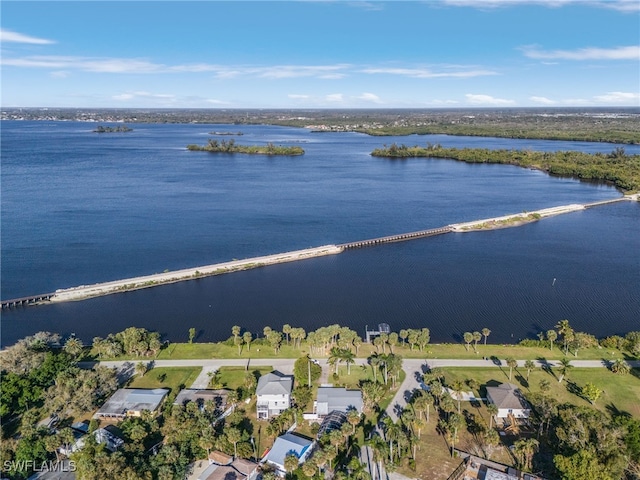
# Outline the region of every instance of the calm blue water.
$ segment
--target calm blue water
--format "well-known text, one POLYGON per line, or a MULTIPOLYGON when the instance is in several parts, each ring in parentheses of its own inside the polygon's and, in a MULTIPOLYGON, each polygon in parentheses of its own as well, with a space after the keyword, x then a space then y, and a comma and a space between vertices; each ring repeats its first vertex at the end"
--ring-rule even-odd
MULTIPOLYGON (((620 196, 612 187, 550 177, 540 172, 500 165, 471 165, 443 160, 392 161, 370 157, 369 152, 385 143, 440 143, 445 146, 610 152, 616 145, 605 144, 436 136, 376 138, 358 134, 318 134, 299 129, 261 126, 181 125, 133 125, 133 133, 93 135, 94 124, 67 122, 2 122, 2 298, 11 298, 73 286, 326 244, 343 242, 445 225, 450 223, 565 204, 580 203, 620 196), (307 151, 303 157, 221 156, 184 150, 188 143, 204 144, 212 130, 244 131, 238 143, 300 144, 307 151)), ((462 331, 490 327, 492 342, 528 337, 566 317, 576 327, 601 336, 640 328, 640 206, 630 202, 557 217, 520 228, 472 234, 458 234, 389 245, 322 258, 73 303, 2 311, 2 345, 42 329, 91 338, 135 325, 161 331, 170 340, 185 340, 189 326, 197 327, 202 341, 226 338, 235 323, 258 333, 266 323, 277 329, 285 323, 310 329, 333 322, 358 328, 387 321, 394 329, 429 326, 434 341, 455 341, 462 331)), ((640 146, 624 146, 628 153, 640 153, 640 146)))

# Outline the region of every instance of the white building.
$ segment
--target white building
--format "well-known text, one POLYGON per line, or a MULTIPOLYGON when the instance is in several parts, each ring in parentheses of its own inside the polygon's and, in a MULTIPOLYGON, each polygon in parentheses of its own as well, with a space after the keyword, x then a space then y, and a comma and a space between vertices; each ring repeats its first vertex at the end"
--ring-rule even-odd
POLYGON ((486 386, 487 394, 487 398, 488 402, 495 404, 498 409, 497 418, 507 418, 510 414, 517 418, 528 418, 531 412, 531 408, 516 385, 508 383, 504 383, 496 387, 486 386))
POLYGON ((277 371, 274 371, 266 375, 261 376, 258 381, 256 392, 257 398, 257 419, 268 419, 279 414, 291 406, 291 395, 293 383, 293 376, 285 375, 277 371))
POLYGON ((289 455, 295 455, 298 459, 298 464, 303 463, 312 451, 314 441, 292 433, 286 433, 276 439, 273 446, 263 459, 261 463, 268 463, 274 466, 278 474, 282 476, 286 473, 285 465, 285 458, 289 455))

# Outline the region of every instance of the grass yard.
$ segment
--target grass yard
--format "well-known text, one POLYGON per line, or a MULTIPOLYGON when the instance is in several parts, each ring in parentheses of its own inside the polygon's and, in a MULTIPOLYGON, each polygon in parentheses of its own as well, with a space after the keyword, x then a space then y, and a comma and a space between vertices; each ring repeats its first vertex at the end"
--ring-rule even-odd
POLYGON ((171 390, 170 395, 177 395, 180 389, 190 387, 203 369, 200 367, 158 367, 150 370, 143 376, 135 376, 129 383, 128 388, 167 388, 171 390))
MULTIPOLYGON (((636 369, 628 375, 618 375, 604 368, 572 368, 562 383, 558 383, 557 372, 548 373, 539 369, 532 371, 528 383, 526 379, 526 368, 514 369, 511 382, 521 387, 525 395, 529 392, 540 392, 539 382, 544 379, 549 380, 551 389, 548 394, 561 403, 567 402, 577 405, 591 405, 588 401, 575 393, 571 393, 571 382, 575 383, 580 388, 589 381, 604 392, 596 402, 594 407, 605 412, 612 407, 620 411, 625 411, 640 419, 640 371, 636 369)), ((455 379, 464 380, 473 378, 483 385, 490 381, 501 383, 508 382, 509 368, 448 368, 444 368, 446 382, 449 386, 455 379)), ((479 392, 481 397, 485 397, 485 390, 481 387, 479 392)))
MULTIPOLYGON (((479 343, 474 351, 473 344, 467 351, 466 344, 429 344, 422 352, 417 347, 412 350, 409 346, 398 345, 392 349, 392 352, 406 358, 476 359, 494 356, 501 358, 512 357, 523 360, 544 358, 548 360, 559 360, 564 356, 562 349, 556 346, 553 350, 542 347, 528 347, 517 345, 487 344, 479 343)), ((239 354, 236 346, 223 343, 174 343, 159 352, 157 359, 201 359, 218 358, 222 359, 251 358, 298 358, 309 353, 309 349, 305 343, 298 349, 284 343, 277 355, 274 349, 258 340, 251 343, 250 350, 244 344, 239 354)), ((609 360, 628 357, 627 354, 615 349, 607 349, 599 347, 580 350, 576 358, 570 353, 570 359, 589 360, 599 359, 609 360)), ((375 346, 368 344, 362 344, 358 351, 357 358, 366 358, 376 351, 375 346)), ((328 358, 328 353, 324 355, 313 353, 311 358, 328 358)), ((347 370, 344 364, 341 369, 347 370)))
MULTIPOLYGON (((223 386, 225 388, 234 390, 244 385, 244 378, 247 371, 243 366, 229 366, 227 367, 221 367, 218 371, 219 373, 217 377, 219 381, 223 386)), ((268 366, 251 367, 248 371, 259 377, 272 372, 274 367, 268 366)))

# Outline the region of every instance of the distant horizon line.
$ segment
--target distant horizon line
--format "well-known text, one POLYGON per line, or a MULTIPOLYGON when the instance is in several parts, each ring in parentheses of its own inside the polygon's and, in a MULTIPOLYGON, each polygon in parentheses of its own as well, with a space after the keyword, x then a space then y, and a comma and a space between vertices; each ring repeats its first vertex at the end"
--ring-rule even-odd
POLYGON ((410 111, 432 110, 445 111, 509 110, 513 111, 520 110, 608 110, 612 109, 625 110, 634 109, 640 111, 640 106, 612 106, 485 106, 443 107, 346 107, 342 108, 330 107, 226 107, 109 107, 62 107, 41 106, 37 107, 31 106, 6 106, 0 107, 1 111, 14 110, 147 110, 191 110, 224 111, 393 111, 397 110, 410 111))

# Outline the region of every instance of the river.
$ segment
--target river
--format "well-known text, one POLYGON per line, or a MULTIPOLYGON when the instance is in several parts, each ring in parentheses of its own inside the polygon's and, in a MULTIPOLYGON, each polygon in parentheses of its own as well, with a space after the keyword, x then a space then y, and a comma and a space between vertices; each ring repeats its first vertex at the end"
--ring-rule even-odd
MULTIPOLYGON (((182 125, 133 124, 129 133, 95 134, 91 123, 2 121, 2 299, 47 292, 57 289, 231 260, 442 226, 447 224, 573 203, 584 203, 621 195, 609 186, 547 176, 542 172, 501 165, 469 165, 452 161, 417 159, 394 161, 370 157, 369 152, 385 143, 425 144, 430 141, 444 146, 611 152, 617 145, 609 144, 444 136, 374 137, 352 133, 313 133, 308 130, 266 126, 182 125), (219 156, 184 149, 188 143, 205 144, 210 131, 242 131, 237 143, 299 145, 307 151, 303 157, 219 156)), ((2 346, 41 329, 80 336, 84 341, 134 325, 160 331, 169 341, 186 341, 188 328, 196 327, 199 341, 227 339, 234 324, 258 334, 266 324, 279 330, 284 323, 310 330, 333 322, 348 325, 363 334, 364 326, 387 322, 394 329, 429 326, 434 342, 459 341, 462 331, 491 328, 489 341, 504 342, 530 337, 567 317, 575 328, 602 336, 640 328, 640 204, 626 202, 547 219, 519 228, 436 237, 353 251, 337 255, 78 302, 2 311, 2 346)), ((624 146, 628 153, 640 153, 640 146, 624 146)))

